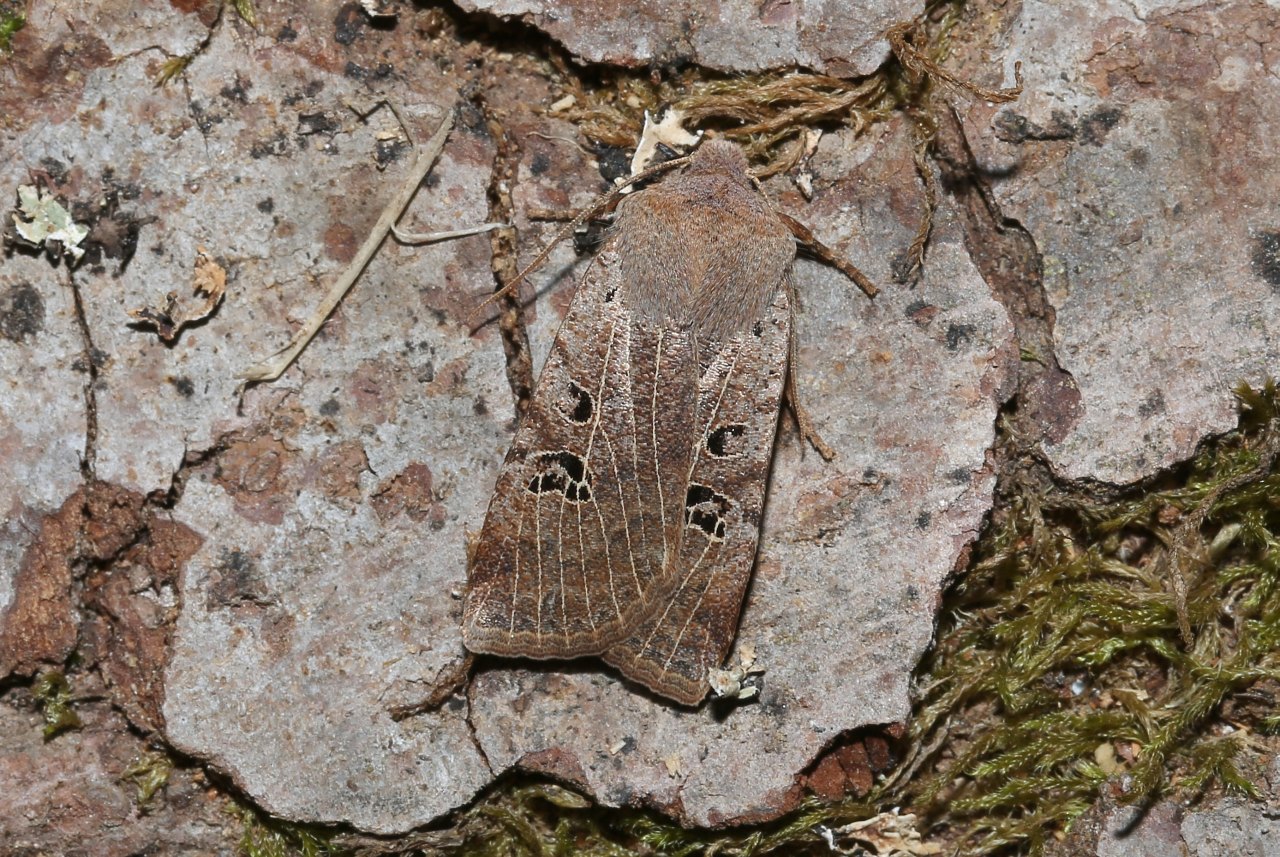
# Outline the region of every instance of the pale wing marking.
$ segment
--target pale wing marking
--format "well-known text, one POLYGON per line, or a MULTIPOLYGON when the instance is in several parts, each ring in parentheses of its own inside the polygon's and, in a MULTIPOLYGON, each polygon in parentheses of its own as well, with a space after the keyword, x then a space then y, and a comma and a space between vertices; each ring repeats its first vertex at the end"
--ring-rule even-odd
POLYGON ((651 422, 651 433, 653 453, 653 461, 660 513, 660 526, 663 542, 663 567, 665 567, 669 558, 667 540, 665 510, 665 503, 663 495, 663 483, 659 463, 657 436, 657 398, 661 367, 662 349, 665 329, 660 328, 656 345, 655 366, 650 414, 651 422))
MULTIPOLYGON (((590 465, 594 447, 594 440, 604 412, 604 391, 617 332, 617 320, 610 320, 610 335, 597 386, 591 429, 589 434, 583 468, 584 480, 590 471, 590 465)), ((608 573, 611 593, 614 589, 610 545, 604 518, 598 502, 596 493, 593 489, 590 494, 590 500, 598 519, 605 552, 605 566, 608 573)), ((590 601, 590 587, 587 580, 584 537, 582 532, 581 513, 581 503, 578 509, 580 553, 584 597, 588 618, 593 630, 596 628, 590 601)), ((621 619, 621 614, 615 596, 613 599, 616 613, 621 619)), ((614 467, 616 475, 616 461, 614 467)), ((605 437, 608 444, 607 433, 605 437)))
MULTIPOLYGON (((632 423, 630 436, 631 442, 632 472, 638 478, 640 471, 638 460, 638 452, 639 444, 637 438, 638 429, 634 404, 626 409, 632 423)), ((639 509, 640 538, 647 557, 649 549, 646 523, 648 511, 642 497, 639 509)), ((634 551, 630 551, 629 528, 628 523, 628 540, 630 560, 637 597, 641 596, 643 589, 636 572, 634 551)), ((631 376, 630 380, 634 388, 635 378, 631 376)), ((628 331, 628 348, 630 349, 630 336, 628 331)))
MULTIPOLYGON (((663 673, 667 671, 675 654, 679 649, 681 641, 709 589, 714 578, 714 572, 708 576, 707 584, 703 588, 699 596, 674 642, 671 650, 663 667, 663 673)), ((698 560, 683 581, 681 587, 681 592, 707 555, 713 543, 709 540, 698 560)))
POLYGON ((702 432, 695 445, 694 453, 691 457, 690 465, 686 482, 686 486, 692 483, 693 475, 698 463, 698 452, 705 447, 707 437, 718 415, 731 379, 742 351, 741 343, 734 347, 734 355, 727 371, 714 407, 702 432))
POLYGON ((518 520, 514 551, 514 578, 512 592, 509 633, 509 640, 514 639, 515 624, 520 576, 520 546, 525 516, 524 506, 522 506, 518 520))
MULTIPOLYGON (((724 380, 715 405, 702 435, 696 443, 693 459, 686 482, 686 486, 691 483, 697 460, 697 451, 705 442, 706 433, 714 422, 719 410, 741 353, 741 348, 735 348, 733 360, 726 371, 724 380)), ((664 624, 666 617, 707 555, 713 542, 709 540, 698 560, 683 577, 680 586, 672 596, 658 621, 653 628, 641 651, 648 650, 651 643, 659 628, 664 624)), ((664 665, 663 672, 667 671, 681 640, 704 597, 711 581, 709 576, 707 585, 699 596, 697 603, 687 618, 664 665)))
POLYGON ((542 543, 540 505, 542 494, 538 493, 535 497, 534 515, 535 519, 535 533, 538 576, 537 595, 535 613, 536 635, 540 647, 543 634, 541 618, 543 595, 543 564, 541 547, 542 543))
MULTIPOLYGON (((614 447, 607 431, 603 436, 607 445, 614 474, 614 482, 617 488, 618 497, 622 512, 627 551, 633 576, 639 591, 639 583, 631 540, 625 498, 620 475, 618 471, 617 460, 614 447)), ((611 558, 607 537, 605 539, 606 563, 610 569, 609 581, 610 593, 615 609, 615 615, 621 620, 622 616, 617 597, 615 584, 612 573, 611 558)), ((600 517, 602 538, 605 532, 603 516, 600 517)))
POLYGON ((560 584, 560 594, 562 618, 562 629, 566 629, 568 624, 567 615, 567 597, 564 579, 565 570, 564 553, 564 535, 563 518, 567 496, 561 496, 557 523, 557 538, 556 542, 557 552, 557 562, 560 584))

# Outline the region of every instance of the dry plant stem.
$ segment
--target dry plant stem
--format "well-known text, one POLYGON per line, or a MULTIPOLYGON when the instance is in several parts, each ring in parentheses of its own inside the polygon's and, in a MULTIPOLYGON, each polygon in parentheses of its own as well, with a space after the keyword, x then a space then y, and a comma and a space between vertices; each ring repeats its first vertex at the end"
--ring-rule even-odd
POLYGON ((1016 100, 1021 94, 1023 86, 1020 61, 1014 64, 1015 87, 996 89, 987 88, 959 78, 936 63, 916 48, 910 40, 916 26, 913 22, 895 26, 885 34, 894 54, 906 70, 917 77, 925 76, 939 80, 991 102, 1004 103, 1016 100))
POLYGON ((277 379, 305 348, 329 316, 345 296, 379 248, 414 196, 419 186, 442 152, 447 137, 453 127, 453 102, 445 106, 445 113, 438 128, 420 153, 408 178, 389 202, 355 257, 328 292, 324 299, 286 346, 271 356, 248 367, 237 376, 247 382, 268 382, 277 379))
MULTIPOLYGON (((721 91, 722 87, 716 87, 683 100, 677 105, 695 125, 709 118, 735 118, 745 123, 732 131, 735 138, 778 134, 809 126, 823 117, 839 116, 859 106, 874 101, 883 91, 883 82, 875 77, 849 89, 849 81, 818 75, 789 75, 752 89, 737 86, 731 91, 721 91), (780 109, 775 108, 780 104, 791 105, 780 109)), ((863 125, 860 117, 854 112, 854 131, 859 132, 863 125)))
POLYGON ((414 233, 405 231, 396 226, 392 226, 391 232, 397 241, 404 244, 425 244, 485 233, 509 225, 504 223, 485 223, 478 226, 455 230, 424 233, 414 233))
POLYGON ((431 693, 421 701, 391 708, 389 712, 393 720, 398 721, 437 709, 467 683, 475 658, 470 652, 465 652, 461 659, 443 668, 435 679, 431 693))
POLYGON ((925 194, 925 205, 917 232, 907 251, 906 261, 901 278, 902 282, 912 282, 922 267, 928 239, 931 232, 933 216, 937 206, 938 196, 938 188, 936 179, 926 156, 928 141, 921 138, 913 149, 913 158, 915 166, 924 186, 925 194))
POLYGON ((526 217, 531 221, 554 222, 563 222, 572 220, 579 215, 578 211, 567 209, 528 208, 525 213, 526 217))

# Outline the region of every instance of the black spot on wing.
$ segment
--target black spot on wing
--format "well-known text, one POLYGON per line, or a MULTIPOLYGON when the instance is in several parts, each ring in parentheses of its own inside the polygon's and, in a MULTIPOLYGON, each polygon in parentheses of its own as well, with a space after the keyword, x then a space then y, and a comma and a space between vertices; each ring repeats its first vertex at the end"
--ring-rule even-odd
POLYGON ((691 484, 688 488, 685 505, 685 514, 686 526, 702 530, 710 539, 718 541, 723 540, 726 532, 727 520, 732 504, 728 498, 703 485, 691 484))
POLYGON ((528 483, 527 490, 536 494, 559 494, 572 502, 588 502, 591 498, 590 475, 583 460, 569 451, 540 452, 531 459, 531 468, 534 474, 528 483))
POLYGON ((559 411, 569 422, 581 425, 590 422, 595 408, 593 397, 588 392, 570 379, 556 400, 556 406, 559 411))
POLYGON ((706 447, 709 454, 718 459, 739 457, 744 455, 747 426, 743 424, 728 424, 712 430, 708 435, 706 441, 706 447))

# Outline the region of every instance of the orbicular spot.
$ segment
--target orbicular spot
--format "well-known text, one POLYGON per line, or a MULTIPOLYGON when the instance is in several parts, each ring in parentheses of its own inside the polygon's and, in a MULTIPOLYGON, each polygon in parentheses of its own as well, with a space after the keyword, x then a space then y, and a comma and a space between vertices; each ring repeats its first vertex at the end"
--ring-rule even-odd
POLYGON ((534 473, 526 490, 536 494, 558 494, 573 502, 588 502, 591 498, 590 476, 583 460, 576 455, 567 451, 537 453, 531 460, 531 468, 534 473))
POLYGON ((726 518, 732 504, 728 498, 703 485, 691 484, 687 492, 685 508, 686 526, 702 530, 710 538, 718 541, 724 539, 726 531, 726 518))
POLYGON ((739 457, 744 454, 746 445, 745 440, 747 426, 743 424, 729 424, 714 429, 707 435, 706 447, 709 454, 716 458, 730 458, 739 457))
POLYGON ((764 330, 763 321, 756 320, 752 327, 752 334, 757 337, 762 337, 764 330))
POLYGON ((571 379, 561 390, 556 402, 557 408, 568 421, 577 424, 584 424, 590 422, 594 412, 594 401, 592 396, 571 379))

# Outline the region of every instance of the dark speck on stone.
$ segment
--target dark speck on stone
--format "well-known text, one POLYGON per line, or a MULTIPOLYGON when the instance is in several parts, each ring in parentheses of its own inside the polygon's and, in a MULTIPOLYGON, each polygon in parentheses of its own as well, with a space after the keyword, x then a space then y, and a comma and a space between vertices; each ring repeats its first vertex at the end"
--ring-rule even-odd
POLYGON ((949 350, 956 351, 962 343, 971 343, 975 330, 972 324, 951 324, 948 328, 946 334, 946 344, 949 350))
POLYGON ((1280 292, 1280 231, 1273 230, 1261 231, 1254 236, 1254 248, 1251 261, 1254 273, 1274 289, 1280 292))
POLYGON ((319 411, 321 415, 328 417, 338 414, 340 410, 340 404, 336 399, 331 397, 320 405, 319 411))
POLYGON ((1143 402, 1138 406, 1137 411, 1140 416, 1149 417, 1163 413, 1167 410, 1167 406, 1161 391, 1157 390, 1149 394, 1143 402))
POLYGON ((354 42, 360 35, 367 23, 367 17, 358 3, 353 2, 342 5, 334 19, 334 38, 339 44, 348 45, 354 42))
POLYGON ((1109 131, 1116 126, 1124 114, 1118 107, 1103 107, 1086 116, 1080 123, 1077 134, 1080 144, 1099 146, 1104 142, 1109 131))
POLYGON ((18 342, 29 336, 33 337, 43 329, 45 314, 45 307, 42 297, 37 289, 28 283, 22 282, 14 285, 0 292, 0 336, 14 342, 18 342))

